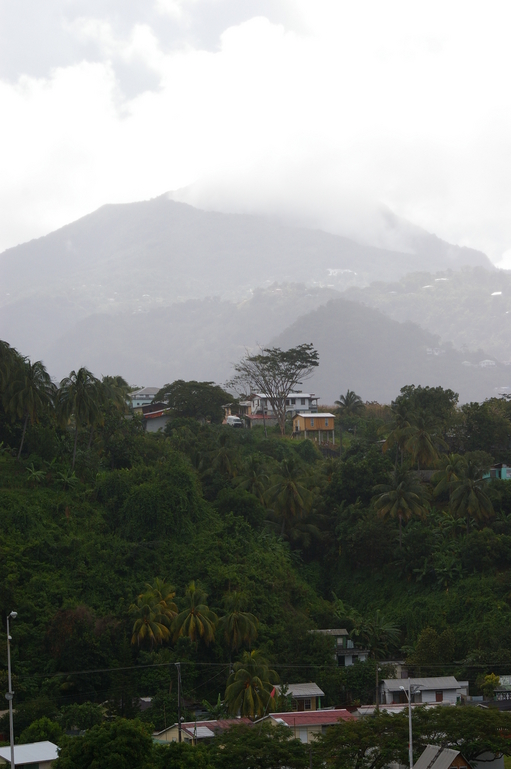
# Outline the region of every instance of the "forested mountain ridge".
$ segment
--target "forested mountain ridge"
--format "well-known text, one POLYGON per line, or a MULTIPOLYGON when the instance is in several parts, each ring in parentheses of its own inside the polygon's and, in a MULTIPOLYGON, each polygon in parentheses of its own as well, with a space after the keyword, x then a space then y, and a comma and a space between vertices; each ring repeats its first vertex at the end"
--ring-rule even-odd
POLYGON ((336 390, 355 389, 365 399, 388 403, 406 382, 451 388, 460 394, 460 402, 479 401, 492 396, 504 388, 511 388, 511 367, 499 363, 482 351, 462 352, 453 348, 451 344, 441 342, 439 337, 411 322, 396 322, 378 310, 341 297, 332 300, 305 315, 300 316, 292 325, 273 338, 272 343, 285 349, 292 347, 304 338, 312 340, 320 353, 320 366, 315 373, 313 381, 315 392, 320 393, 324 401, 332 403, 337 396, 336 390))
POLYGON ((511 272, 504 270, 488 271, 477 267, 437 273, 423 272, 406 275, 396 283, 376 282, 364 288, 351 288, 346 291, 346 297, 379 309, 390 317, 401 322, 412 321, 439 336, 445 342, 451 342, 456 348, 474 351, 481 348, 502 362, 510 362, 511 355, 511 272))
MULTIPOLYGON (((62 373, 72 366, 58 350, 67 344, 65 336, 75 334, 74 342, 85 345, 87 330, 75 326, 83 322, 93 329, 103 323, 113 327, 137 325, 129 315, 143 315, 154 310, 174 306, 168 315, 184 325, 190 309, 181 305, 214 297, 237 304, 250 298, 257 288, 266 289, 274 283, 301 283, 314 290, 326 289, 322 297, 331 297, 331 290, 342 290, 351 285, 363 286, 375 280, 396 280, 412 270, 456 268, 465 264, 477 264, 492 272, 492 263, 480 252, 447 244, 434 236, 413 229, 406 243, 408 251, 380 249, 319 230, 283 224, 269 217, 203 211, 163 196, 149 201, 120 205, 108 205, 46 236, 0 253, 0 327, 2 336, 32 356, 47 358, 51 369, 62 373), (123 315, 123 321, 99 317, 123 315)), ((127 333, 120 341, 119 359, 135 364, 138 357, 127 333)), ((263 344, 296 318, 282 317, 282 325, 255 336, 263 344)), ((305 292, 295 308, 304 312, 312 309, 305 292)), ((157 314, 149 334, 159 331, 157 314)), ((222 355, 221 339, 216 342, 216 353, 222 355)), ((249 346, 254 343, 249 337, 240 343, 249 346)), ((262 316, 258 321, 263 328, 266 320, 262 316)), ((95 358, 87 364, 97 366, 95 358)), ((205 312, 204 324, 210 320, 205 312)), ((148 326, 148 318, 140 322, 148 326)))

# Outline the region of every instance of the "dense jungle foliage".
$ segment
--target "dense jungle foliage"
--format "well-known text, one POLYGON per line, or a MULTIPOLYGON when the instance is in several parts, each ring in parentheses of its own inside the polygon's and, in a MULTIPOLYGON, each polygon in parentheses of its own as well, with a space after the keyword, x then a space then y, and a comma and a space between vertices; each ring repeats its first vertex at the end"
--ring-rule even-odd
MULTIPOLYGON (((13 609, 19 614, 11 625, 17 739, 47 732, 23 732, 44 717, 62 729, 90 727, 106 716, 139 717, 157 730, 176 721, 176 662, 180 662, 186 716, 191 718, 199 705, 214 717, 233 710, 226 689, 257 668, 269 687, 261 700, 265 709, 290 707, 285 695, 269 700, 269 690, 277 680, 284 684, 313 680, 325 690, 324 706, 373 701, 375 666, 389 659, 406 659, 415 672, 469 677, 474 695, 485 675, 511 673, 511 482, 481 478, 492 462, 511 462, 511 404, 505 397, 458 407, 456 393, 440 388, 404 387, 390 407, 363 403, 350 391, 337 402, 343 453, 324 456, 311 441, 212 424, 181 416, 170 419, 163 433, 145 434, 141 419, 126 412, 127 385, 118 377, 98 379, 81 368, 55 387, 40 364, 29 362, 3 343, 1 348, 2 396, 0 411, 0 609, 3 619, 13 609), (345 626, 371 652, 371 659, 348 668, 338 668, 331 639, 310 630, 345 626), (152 697, 151 708, 140 711, 142 697, 152 697)), ((2 646, 2 680, 7 690, 5 650, 2 646)))

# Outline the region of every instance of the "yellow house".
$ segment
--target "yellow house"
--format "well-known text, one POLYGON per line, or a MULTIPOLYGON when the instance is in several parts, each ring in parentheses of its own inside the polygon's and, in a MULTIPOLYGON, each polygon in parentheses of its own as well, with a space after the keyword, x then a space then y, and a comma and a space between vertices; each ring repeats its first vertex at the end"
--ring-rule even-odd
POLYGON ((308 438, 319 443, 330 443, 335 444, 334 427, 334 415, 327 412, 301 412, 296 415, 293 420, 293 437, 300 438, 308 438))

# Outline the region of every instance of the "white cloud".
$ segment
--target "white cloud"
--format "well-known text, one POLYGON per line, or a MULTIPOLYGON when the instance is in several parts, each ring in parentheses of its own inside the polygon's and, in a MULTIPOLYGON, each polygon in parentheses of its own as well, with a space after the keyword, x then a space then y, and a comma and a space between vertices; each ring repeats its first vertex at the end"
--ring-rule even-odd
MULTIPOLYGON (((183 45, 181 51, 163 52, 151 27, 136 24, 126 38, 117 38, 107 22, 86 17, 73 24, 72 34, 96 42, 104 59, 55 70, 47 80, 23 77, 15 84, 0 83, 1 112, 9 117, 0 124, 1 147, 0 202, 6 221, 1 245, 6 246, 50 230, 105 203, 141 199, 196 182, 187 196, 196 204, 230 210, 262 211, 301 216, 307 222, 373 239, 374 209, 380 203, 449 240, 481 248, 497 259, 511 246, 511 224, 508 213, 511 190, 511 108, 507 84, 511 53, 507 41, 507 4, 496 0, 481 6, 456 0, 418 4, 406 1, 288 0, 301 34, 259 17, 225 30, 218 51, 206 52, 183 45), (128 100, 122 98, 115 74, 117 61, 142 66, 157 74, 160 87, 128 100)), ((159 0, 158 11, 181 18, 194 7, 194 0, 159 0)))

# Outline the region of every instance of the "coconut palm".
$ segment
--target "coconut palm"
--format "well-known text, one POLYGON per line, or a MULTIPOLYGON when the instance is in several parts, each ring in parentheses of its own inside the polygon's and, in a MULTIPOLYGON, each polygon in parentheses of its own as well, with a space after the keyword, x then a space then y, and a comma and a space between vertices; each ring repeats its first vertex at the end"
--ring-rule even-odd
MULTIPOLYGON (((352 636, 359 637, 362 643, 369 651, 371 657, 377 662, 385 658, 390 647, 395 647, 399 644, 400 638, 400 633, 399 628, 386 618, 378 608, 374 614, 364 617, 357 614, 351 619, 354 621, 354 628, 351 634, 352 636)), ((375 684, 376 704, 378 707, 379 699, 379 671, 378 664, 376 664, 375 677, 376 675, 375 684)))
POLYGON ((399 544, 402 548, 402 520, 408 520, 415 515, 421 517, 425 512, 425 495, 423 487, 414 472, 399 467, 389 474, 389 483, 376 485, 373 490, 375 494, 373 501, 374 506, 380 516, 385 517, 397 518, 399 522, 399 544))
POLYGON ((27 359, 19 359, 8 373, 8 383, 3 396, 3 401, 6 411, 11 414, 13 418, 23 419, 23 427, 21 440, 18 453, 18 459, 20 458, 24 443, 28 422, 34 424, 44 410, 52 407, 56 388, 41 361, 31 362, 27 359))
POLYGON ((403 404, 394 404, 391 409, 393 417, 392 429, 385 441, 383 445, 383 451, 385 452, 395 446, 396 450, 395 466, 397 467, 398 461, 398 454, 400 451, 401 457, 401 466, 403 462, 404 449, 407 441, 413 431, 412 424, 414 417, 406 409, 403 404))
POLYGON ((135 619, 132 631, 132 644, 149 641, 152 647, 170 638, 170 626, 172 618, 175 614, 172 609, 174 605, 170 603, 162 603, 157 592, 148 584, 148 590, 138 596, 136 602, 129 607, 129 612, 135 619))
POLYGON ((244 652, 240 660, 234 664, 232 673, 228 678, 224 699, 230 714, 235 716, 239 714, 252 719, 263 716, 268 712, 274 710, 275 696, 275 686, 279 681, 277 673, 269 667, 269 663, 261 655, 259 651, 244 652))
POLYGON ((453 482, 459 480, 463 474, 466 461, 461 455, 454 453, 441 455, 438 461, 438 469, 431 479, 435 485, 433 494, 438 495, 450 490, 453 482))
POLYGON ((404 448, 412 454, 413 461, 416 462, 419 470, 421 465, 430 465, 438 461, 438 446, 445 447, 445 441, 440 437, 429 431, 426 421, 422 415, 416 415, 413 423, 408 430, 404 448))
POLYGON ((460 477, 450 482, 450 499, 449 503, 452 514, 456 517, 465 517, 466 521, 467 533, 469 532, 470 518, 480 521, 494 517, 494 509, 486 490, 486 482, 482 477, 482 469, 469 458, 460 468, 460 477))
POLYGON ((172 626, 172 630, 176 639, 182 636, 188 636, 192 642, 201 639, 207 644, 214 640, 215 634, 215 630, 218 619, 217 615, 207 606, 206 602, 208 596, 193 580, 186 589, 185 596, 186 608, 177 615, 174 620, 172 626))
POLYGON ((355 392, 348 389, 346 395, 341 395, 339 399, 334 402, 337 407, 336 412, 340 418, 339 424, 340 430, 340 452, 342 456, 342 418, 349 416, 360 416, 366 408, 360 396, 358 396, 355 392))
POLYGON ((73 470, 75 465, 78 434, 80 427, 92 427, 100 418, 100 409, 103 398, 103 392, 99 380, 83 366, 77 372, 72 371, 68 377, 61 381, 57 396, 57 411, 62 424, 68 424, 70 419, 74 418, 75 433, 72 462, 73 470))
POLYGON ((296 459, 286 459, 281 462, 277 473, 272 476, 270 486, 265 496, 266 500, 272 503, 281 522, 281 536, 285 536, 287 531, 298 521, 305 517, 312 504, 312 494, 305 484, 306 472, 301 464, 296 459))
POLYGON ((244 611, 245 601, 245 597, 239 592, 236 591, 226 596, 225 601, 227 612, 219 621, 218 626, 219 630, 223 633, 225 640, 231 651, 237 650, 244 642, 250 646, 257 636, 258 620, 254 615, 248 612, 244 611))
POLYGON ((251 493, 258 498, 261 503, 264 503, 264 497, 268 488, 269 478, 266 467, 261 458, 255 455, 251 455, 243 467, 240 474, 234 481, 238 487, 251 493))

